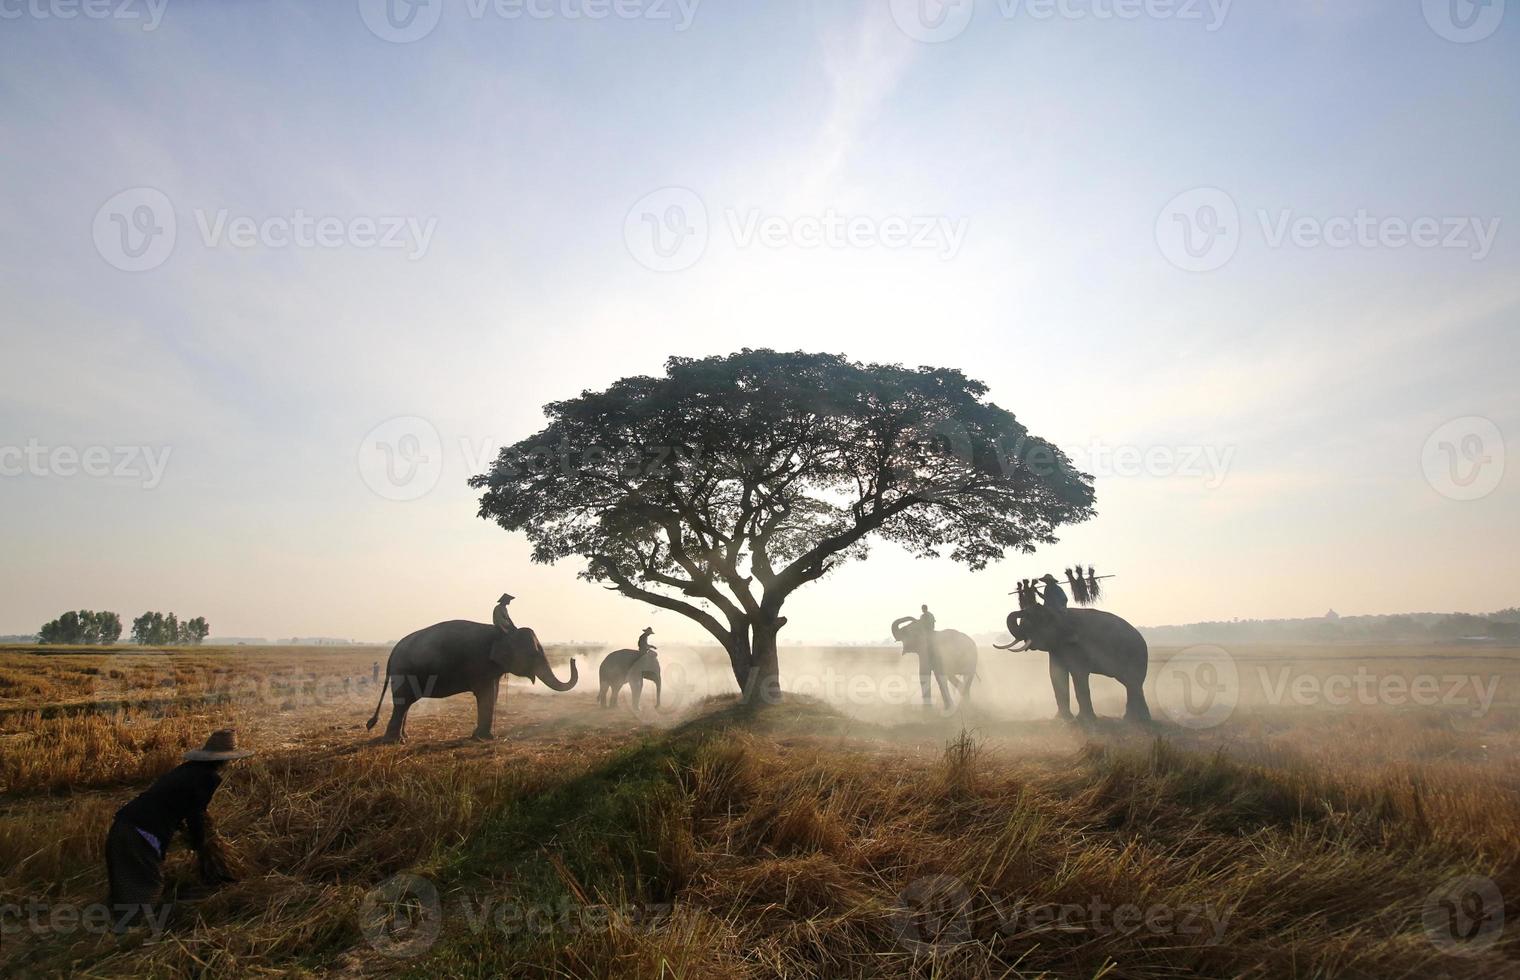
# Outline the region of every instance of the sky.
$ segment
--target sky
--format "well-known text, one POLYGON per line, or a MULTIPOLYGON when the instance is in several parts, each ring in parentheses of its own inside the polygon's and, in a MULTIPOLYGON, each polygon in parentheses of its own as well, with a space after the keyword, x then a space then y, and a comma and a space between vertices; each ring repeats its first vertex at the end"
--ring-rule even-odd
POLYGON ((543 424, 542 405, 689 357, 763 346, 960 369, 1095 476, 1098 515, 1049 548, 975 572, 881 547, 790 600, 787 641, 871 641, 927 601, 944 627, 996 631, 1015 580, 1082 560, 1113 574, 1107 607, 1139 624, 1430 610, 1488 611, 1520 603, 1520 461, 1505 458, 1520 428, 1520 179, 1520 11, 1456 0, 916 0, 743 4, 701 0, 365 0, 329 3, 0 0, 0 540, 0 633, 28 633, 68 608, 205 615, 215 636, 395 638, 442 618, 488 619, 496 596, 511 590, 516 618, 549 639, 627 642, 648 624, 669 642, 701 636, 688 622, 578 580, 579 564, 531 565, 526 541, 478 518, 468 477, 543 424))

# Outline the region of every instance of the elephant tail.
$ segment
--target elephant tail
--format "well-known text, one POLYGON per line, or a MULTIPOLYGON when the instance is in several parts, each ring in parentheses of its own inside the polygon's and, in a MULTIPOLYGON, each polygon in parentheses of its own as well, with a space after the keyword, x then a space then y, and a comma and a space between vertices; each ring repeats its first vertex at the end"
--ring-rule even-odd
POLYGON ((385 681, 380 687, 379 695, 374 713, 366 723, 366 730, 372 730, 377 723, 385 695, 386 691, 390 686, 390 668, 392 659, 394 654, 394 649, 391 655, 388 659, 386 668, 385 681))

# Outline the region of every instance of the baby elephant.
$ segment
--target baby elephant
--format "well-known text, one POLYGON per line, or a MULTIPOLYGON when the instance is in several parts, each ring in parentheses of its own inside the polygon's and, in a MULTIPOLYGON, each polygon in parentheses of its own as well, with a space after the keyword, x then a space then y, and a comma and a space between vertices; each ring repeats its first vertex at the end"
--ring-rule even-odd
POLYGON ((600 665, 600 686, 597 704, 606 707, 616 706, 620 690, 625 683, 629 686, 633 710, 639 712, 643 683, 645 679, 653 680, 656 690, 656 708, 660 707, 661 685, 661 669, 657 651, 642 652, 634 649, 622 649, 606 654, 600 665))

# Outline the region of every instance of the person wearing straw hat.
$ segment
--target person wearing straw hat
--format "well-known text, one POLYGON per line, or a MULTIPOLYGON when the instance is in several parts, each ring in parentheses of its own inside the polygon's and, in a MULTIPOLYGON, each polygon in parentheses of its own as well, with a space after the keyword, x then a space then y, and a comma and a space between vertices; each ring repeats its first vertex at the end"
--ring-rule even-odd
POLYGON ((1049 609, 1065 610, 1069 603, 1067 595, 1053 574, 1047 572, 1039 581, 1045 583, 1045 590, 1043 595, 1044 605, 1049 609))
POLYGON ((507 593, 503 593, 493 611, 493 622, 496 627, 505 634, 513 632, 516 628, 507 607, 515 597, 507 593))
POLYGON ((117 927, 121 928, 140 912, 151 914, 162 887, 162 865, 171 839, 181 828, 198 855, 202 880, 209 885, 233 881, 209 823, 206 809, 222 781, 221 770, 230 761, 250 756, 253 752, 239 749, 234 729, 213 731, 203 747, 185 752, 183 763, 161 776, 146 790, 118 810, 107 836, 105 848, 111 905, 118 916, 117 927))

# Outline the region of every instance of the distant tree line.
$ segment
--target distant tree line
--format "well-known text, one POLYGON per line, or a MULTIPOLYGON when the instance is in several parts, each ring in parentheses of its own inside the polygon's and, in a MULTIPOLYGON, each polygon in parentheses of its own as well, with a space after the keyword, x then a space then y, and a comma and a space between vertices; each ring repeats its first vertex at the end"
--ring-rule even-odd
POLYGON ((1221 621, 1145 628, 1143 632, 1151 642, 1169 645, 1196 643, 1283 643, 1287 644, 1358 643, 1444 643, 1481 640, 1509 644, 1520 643, 1520 608, 1510 608, 1485 615, 1462 613, 1422 613, 1358 616, 1331 618, 1221 621))
POLYGON ((41 627, 38 632, 37 641, 44 644, 113 645, 121 636, 124 627, 118 613, 106 611, 79 610, 66 612, 41 627))
POLYGON ((196 617, 180 623, 175 613, 146 612, 132 621, 132 641, 137 644, 154 646, 173 645, 200 645, 209 633, 209 625, 204 617, 196 617))
MULTIPOLYGON (((36 637, 37 643, 61 645, 112 645, 119 641, 123 632, 123 622, 116 612, 79 610, 66 612, 41 627, 36 637)), ((146 612, 132 621, 131 642, 140 645, 200 645, 209 633, 209 625, 205 617, 197 617, 181 622, 174 613, 146 612)))

